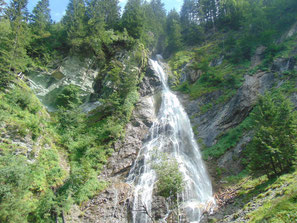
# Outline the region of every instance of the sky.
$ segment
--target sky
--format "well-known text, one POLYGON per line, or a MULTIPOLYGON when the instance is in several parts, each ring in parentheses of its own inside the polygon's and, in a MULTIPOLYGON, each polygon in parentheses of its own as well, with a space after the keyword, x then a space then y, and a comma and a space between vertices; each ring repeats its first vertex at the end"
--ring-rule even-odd
MULTIPOLYGON (((52 20, 58 22, 62 18, 65 13, 67 6, 69 0, 49 0, 50 4, 51 14, 52 20)), ((174 8, 179 12, 183 3, 183 0, 164 0, 161 2, 163 2, 167 11, 169 11, 174 8)), ((39 0, 29 0, 28 7, 29 11, 31 12, 34 7, 39 0)), ((127 1, 128 0, 120 0, 120 6, 123 8, 125 5, 127 1)))

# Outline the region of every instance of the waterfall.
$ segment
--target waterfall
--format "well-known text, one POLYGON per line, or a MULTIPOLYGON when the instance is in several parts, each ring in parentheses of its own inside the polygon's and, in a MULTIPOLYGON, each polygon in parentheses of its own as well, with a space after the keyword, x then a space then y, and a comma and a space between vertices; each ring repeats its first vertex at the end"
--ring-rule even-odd
POLYGON ((181 195, 181 207, 188 220, 186 221, 192 223, 200 221, 203 213, 209 206, 210 204, 214 204, 214 199, 212 195, 212 186, 205 167, 202 160, 198 145, 195 140, 192 128, 188 117, 177 97, 170 90, 167 83, 167 77, 163 69, 158 61, 150 60, 154 70, 159 77, 162 83, 162 102, 157 119, 152 126, 149 133, 149 137, 147 141, 141 149, 137 158, 133 166, 130 171, 127 181, 134 186, 134 198, 132 214, 133 218, 133 223, 147 223, 151 221, 145 213, 139 211, 144 204, 150 213, 154 186, 157 179, 156 173, 152 167, 153 151, 157 149, 160 152, 165 153, 175 158, 179 164, 179 168, 183 176, 185 183, 184 189, 181 195))

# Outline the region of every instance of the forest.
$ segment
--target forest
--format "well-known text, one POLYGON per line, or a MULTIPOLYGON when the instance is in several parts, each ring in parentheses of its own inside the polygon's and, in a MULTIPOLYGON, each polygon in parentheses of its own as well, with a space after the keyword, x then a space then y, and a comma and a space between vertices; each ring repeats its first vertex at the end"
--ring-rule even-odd
MULTIPOLYGON (((277 188, 286 183, 288 187, 279 192, 280 199, 249 215, 251 222, 295 222, 297 218, 297 188, 296 184, 297 140, 297 124, 296 101, 292 100, 296 95, 297 72, 295 67, 277 70, 274 65, 277 58, 288 58, 297 65, 296 34, 284 39, 284 33, 297 23, 297 0, 184 0, 180 11, 172 10, 167 12, 161 0, 129 0, 122 11, 117 0, 69 0, 65 15, 58 23, 51 19, 49 0, 40 0, 30 13, 27 8, 28 0, 0 1, 0 222, 14 223, 23 222, 63 222, 74 205, 81 206, 108 186, 108 181, 99 177, 115 149, 116 143, 125 139, 126 128, 141 97, 140 87, 149 66, 148 59, 161 53, 172 70, 168 78, 171 89, 194 100, 219 92, 220 96, 201 105, 198 116, 206 114, 210 111, 227 103, 243 85, 247 74, 251 76, 263 72, 281 73, 272 89, 259 96, 244 118, 220 134, 213 145, 207 145, 200 139, 198 130, 193 129, 207 165, 214 165, 215 182, 228 181, 227 186, 242 185, 240 202, 250 201, 250 197, 268 192, 264 185, 277 188), (65 59, 76 55, 80 60, 90 59, 91 69, 100 71, 95 83, 100 86, 98 100, 102 105, 90 115, 83 113, 80 106, 84 103, 79 86, 69 84, 55 98, 55 111, 48 112, 29 87, 25 79, 28 74, 34 72, 47 72, 58 67, 65 59), (228 150, 235 147, 245 134, 251 132, 251 139, 240 158, 243 167, 239 175, 228 174, 226 169, 218 167, 217 162, 228 150), (260 46, 264 49, 261 53, 261 63, 251 65, 251 58, 257 53, 260 46), (194 77, 182 80, 181 75, 187 64, 194 77), (241 183, 249 177, 251 183, 245 189, 241 183), (21 143, 15 145, 14 141, 32 144, 30 150, 21 143), (245 194, 245 190, 252 190, 251 194, 245 194)), ((168 182, 164 181, 161 187, 166 188, 168 182)), ((208 222, 217 222, 213 217, 208 222)))

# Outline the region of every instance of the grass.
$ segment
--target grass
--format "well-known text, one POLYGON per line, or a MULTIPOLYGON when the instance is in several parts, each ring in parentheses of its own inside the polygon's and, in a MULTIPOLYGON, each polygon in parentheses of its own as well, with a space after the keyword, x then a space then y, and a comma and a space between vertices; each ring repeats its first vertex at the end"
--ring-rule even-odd
POLYGON ((210 66, 211 61, 220 57, 220 53, 222 50, 218 47, 218 43, 214 41, 206 44, 200 47, 193 48, 189 51, 181 51, 177 53, 169 59, 169 64, 172 70, 172 74, 169 78, 172 85, 173 90, 180 91, 184 93, 189 94, 192 99, 196 99, 206 94, 221 90, 227 93, 225 97, 225 93, 220 100, 213 102, 216 103, 222 103, 229 99, 235 92, 234 90, 240 87, 244 81, 243 76, 247 72, 249 65, 245 63, 241 64, 234 64, 225 59, 222 64, 214 67, 210 66), (201 77, 193 84, 188 83, 187 81, 182 83, 180 81, 181 75, 185 66, 188 62, 191 62, 190 68, 194 70, 200 70, 202 73, 201 77))
POLYGON ((285 222, 283 223, 290 222, 297 222, 297 170, 295 172, 283 175, 277 179, 272 183, 263 188, 264 192, 260 194, 261 196, 256 197, 255 202, 259 202, 262 198, 269 195, 269 192, 272 193, 271 191, 276 191, 274 197, 265 201, 260 207, 248 214, 249 222, 285 222))
MULTIPOLYGON (((235 176, 224 177, 223 181, 229 182, 223 187, 236 189, 237 194, 233 203, 238 210, 244 210, 245 212, 243 218, 248 222, 255 223, 266 222, 283 223, 296 222, 297 218, 297 170, 283 175, 277 178, 269 179, 265 176, 251 177, 246 170, 235 176)), ((233 219, 237 219, 239 215, 239 211, 233 214, 233 219)))

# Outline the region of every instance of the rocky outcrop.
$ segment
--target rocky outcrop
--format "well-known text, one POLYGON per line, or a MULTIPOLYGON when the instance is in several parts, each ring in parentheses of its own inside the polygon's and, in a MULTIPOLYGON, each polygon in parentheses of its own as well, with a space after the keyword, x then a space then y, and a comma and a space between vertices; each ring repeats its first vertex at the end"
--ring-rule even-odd
POLYGON ((267 48, 268 47, 260 46, 256 49, 256 50, 255 54, 252 56, 251 61, 251 66, 254 67, 259 66, 257 65, 261 64, 262 60, 263 60, 265 51, 267 48))
POLYGON ((81 96, 85 99, 94 92, 93 85, 94 81, 98 75, 99 71, 93 68, 93 61, 90 59, 81 60, 79 57, 71 56, 73 57, 68 57, 55 69, 51 69, 47 72, 35 72, 27 74, 29 81, 29 85, 37 96, 48 109, 49 110, 54 110, 55 106, 55 101, 58 94, 62 91, 65 86, 70 85, 74 85, 78 86, 81 90, 81 96))
POLYGON ((161 83, 158 77, 153 73, 151 68, 149 66, 140 86, 140 91, 141 97, 135 108, 130 122, 127 126, 125 139, 121 142, 117 142, 114 146, 114 153, 113 153, 99 178, 108 182, 106 189, 83 205, 81 208, 79 218, 73 218, 72 220, 70 214, 70 221, 75 222, 124 223, 129 221, 131 211, 130 209, 133 198, 133 188, 125 182, 125 179, 144 142, 149 130, 153 123, 158 111, 154 109, 158 106, 158 92, 161 87, 161 83))
POLYGON ((262 72, 252 76, 246 75, 243 85, 238 90, 235 96, 233 96, 231 100, 224 104, 218 104, 204 114, 198 115, 196 114, 201 114, 201 109, 198 105, 208 104, 210 102, 219 98, 224 93, 220 91, 217 91, 204 96, 196 100, 191 101, 184 95, 180 97, 188 114, 192 119, 191 121, 193 126, 197 126, 197 130, 200 134, 196 137, 202 138, 205 145, 209 147, 216 143, 216 137, 224 132, 228 129, 237 125, 244 120, 252 109, 257 100, 259 94, 264 94, 265 91, 273 86, 275 82, 275 75, 271 73, 262 72))
POLYGON ((242 138, 238 144, 231 150, 227 151, 223 156, 219 158, 217 162, 219 167, 224 169, 225 174, 228 175, 236 175, 240 173, 243 168, 243 166, 240 158, 242 157, 242 153, 246 145, 251 141, 252 137, 251 138, 251 133, 249 133, 242 137, 242 138))
POLYGON ((221 65, 222 64, 225 57, 223 56, 225 55, 222 55, 218 58, 216 58, 211 61, 210 65, 211 67, 215 67, 221 65))
POLYGON ((293 70, 297 70, 297 68, 296 59, 292 57, 290 58, 278 58, 274 60, 272 67, 272 71, 277 72, 281 72, 281 73, 293 70))

